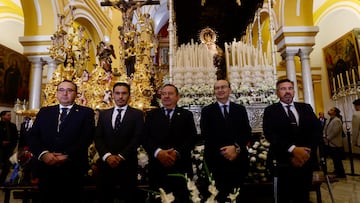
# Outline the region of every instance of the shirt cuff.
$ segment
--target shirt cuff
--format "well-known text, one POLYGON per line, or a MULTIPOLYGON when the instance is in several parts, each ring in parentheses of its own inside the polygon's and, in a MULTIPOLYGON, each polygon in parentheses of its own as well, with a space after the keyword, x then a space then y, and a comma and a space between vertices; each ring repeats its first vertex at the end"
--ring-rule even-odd
POLYGON ((120 154, 117 155, 123 160, 125 160, 125 158, 120 154))
POLYGON ((154 153, 154 157, 156 158, 160 150, 161 150, 163 149, 160 148, 156 149, 154 153))
POLYGON ((108 152, 108 153, 105 154, 102 158, 103 161, 105 162, 107 158, 112 154, 108 152))
POLYGON ((294 145, 290 146, 290 148, 288 150, 289 153, 293 153, 292 152, 296 146, 294 145))
POLYGON ((44 150, 46 151, 41 152, 39 156, 38 155, 38 160, 40 160, 41 162, 41 157, 45 154, 49 152, 48 150, 44 150))

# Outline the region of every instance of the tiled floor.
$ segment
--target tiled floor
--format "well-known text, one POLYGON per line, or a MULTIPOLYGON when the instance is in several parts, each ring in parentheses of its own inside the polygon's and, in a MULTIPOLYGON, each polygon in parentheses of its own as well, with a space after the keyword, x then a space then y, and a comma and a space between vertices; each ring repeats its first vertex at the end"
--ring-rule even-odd
MULTIPOLYGON (((354 172, 351 171, 351 167, 350 160, 348 159, 343 161, 344 166, 346 170, 347 175, 346 179, 341 179, 337 182, 331 183, 331 189, 334 199, 336 203, 360 203, 360 160, 355 158, 353 162, 354 164, 354 172)), ((322 203, 332 203, 329 191, 326 183, 321 184, 322 203)), ((333 171, 332 161, 327 159, 328 171, 333 171)), ((316 203, 316 193, 311 191, 311 199, 312 203, 316 203)), ((4 201, 4 195, 3 191, 0 191, 0 203, 4 201)), ((21 203, 23 200, 17 200, 11 199, 10 203, 21 203)), ((323 175, 322 172, 316 172, 316 174, 323 175)))
MULTIPOLYGON (((354 171, 351 171, 351 167, 350 160, 348 159, 343 161, 344 167, 346 171, 347 175, 346 179, 339 179, 339 181, 331 184, 331 189, 334 199, 336 203, 360 203, 360 160, 355 158, 353 162, 354 164, 354 171)), ((331 198, 329 190, 326 183, 321 185, 322 203, 332 203, 331 198)), ((315 192, 311 192, 311 199, 313 203, 316 203, 316 197, 315 192)), ((331 160, 328 160, 327 163, 329 171, 333 171, 332 163, 331 160)))

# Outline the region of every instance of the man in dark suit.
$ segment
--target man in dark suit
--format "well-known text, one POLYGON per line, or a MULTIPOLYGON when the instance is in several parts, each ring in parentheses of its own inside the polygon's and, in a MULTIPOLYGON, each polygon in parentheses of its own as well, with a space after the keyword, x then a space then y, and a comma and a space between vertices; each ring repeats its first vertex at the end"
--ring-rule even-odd
POLYGON ((31 128, 32 122, 31 117, 27 116, 25 116, 23 121, 20 126, 19 138, 18 147, 18 151, 24 150, 23 149, 24 147, 28 147, 28 140, 27 142, 29 132, 31 128))
POLYGON ((312 183, 312 176, 313 172, 312 161, 316 155, 316 148, 320 142, 322 135, 321 126, 311 106, 305 103, 294 102, 293 99, 295 92, 293 82, 287 79, 277 81, 276 88, 280 102, 271 105, 265 108, 263 119, 263 129, 266 139, 271 143, 270 148, 270 159, 276 160, 277 166, 274 170, 278 176, 278 202, 283 203, 293 202, 294 203, 305 203, 309 202, 309 190, 312 183))
POLYGON ((9 160, 10 156, 12 156, 16 147, 18 139, 18 133, 17 128, 15 124, 11 122, 11 111, 2 111, 0 114, 1 119, 0 124, 0 167, 1 171, 0 176, 0 185, 6 184, 5 183, 5 182, 11 167, 11 164, 9 160))
POLYGON ((319 117, 318 118, 321 124, 322 129, 324 129, 325 125, 325 124, 327 120, 325 117, 323 112, 319 112, 319 117))
POLYGON ((84 177, 89 167, 88 160, 88 148, 93 139, 94 123, 94 111, 90 108, 78 105, 74 103, 77 93, 77 87, 72 81, 64 80, 57 86, 57 98, 60 104, 41 108, 37 115, 29 135, 29 140, 30 150, 39 162, 37 166, 39 181, 39 186, 42 202, 81 202, 83 197, 82 194, 82 188, 84 181, 84 177))
POLYGON ((205 140, 205 146, 204 157, 210 171, 216 184, 216 186, 219 191, 217 198, 218 202, 224 202, 229 201, 227 197, 231 192, 232 194, 235 188, 240 188, 248 171, 249 165, 248 152, 246 146, 250 140, 251 134, 251 128, 249 124, 248 116, 244 106, 231 102, 229 98, 231 91, 230 83, 225 80, 218 80, 214 85, 214 92, 217 101, 207 106, 202 109, 200 127, 201 125, 201 133, 205 140))
POLYGON ((130 88, 129 84, 120 82, 113 85, 113 98, 115 103, 115 107, 100 112, 99 117, 98 124, 96 128, 95 139, 95 146, 99 154, 100 158, 98 162, 97 187, 99 202, 113 202, 116 198, 123 200, 127 203, 132 203, 140 201, 136 199, 137 183, 137 168, 138 164, 137 159, 137 151, 144 124, 144 119, 143 112, 128 105, 130 97, 130 88))
POLYGON ((151 189, 158 191, 160 187, 165 190, 166 193, 172 192, 175 197, 175 202, 180 203, 185 203, 189 202, 189 193, 186 187, 186 180, 181 177, 168 176, 168 174, 187 174, 188 177, 192 178, 192 168, 191 151, 194 147, 197 133, 192 112, 176 106, 180 96, 177 87, 171 84, 165 84, 161 91, 161 102, 164 107, 155 109, 147 113, 145 120, 145 132, 144 145, 146 150, 149 155, 149 184, 151 189))

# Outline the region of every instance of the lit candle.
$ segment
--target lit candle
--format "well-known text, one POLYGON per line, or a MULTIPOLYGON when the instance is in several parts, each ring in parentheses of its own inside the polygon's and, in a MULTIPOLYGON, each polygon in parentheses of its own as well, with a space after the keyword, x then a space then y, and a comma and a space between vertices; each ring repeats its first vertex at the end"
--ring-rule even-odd
POLYGON ((331 78, 334 80, 332 80, 333 84, 334 94, 336 92, 336 88, 335 77, 331 78))
POLYGON ((343 76, 341 72, 340 74, 341 84, 342 86, 340 87, 344 87, 343 76))
POLYGON ((356 85, 356 81, 355 72, 353 68, 352 70, 352 74, 353 84, 356 85))
POLYGON ((350 82, 349 75, 348 71, 346 71, 346 72, 347 86, 350 87, 350 82))

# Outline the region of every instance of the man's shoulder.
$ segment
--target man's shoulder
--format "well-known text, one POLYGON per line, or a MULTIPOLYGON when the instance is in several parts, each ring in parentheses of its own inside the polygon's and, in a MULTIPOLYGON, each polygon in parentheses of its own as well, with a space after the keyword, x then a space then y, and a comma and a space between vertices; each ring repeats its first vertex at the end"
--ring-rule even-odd
POLYGON ((215 108, 217 105, 217 103, 215 102, 210 104, 209 104, 203 107, 202 110, 202 111, 206 110, 204 111, 215 108))
POLYGON ((269 105, 265 107, 265 110, 271 110, 279 107, 280 105, 281 107, 281 103, 277 102, 278 103, 274 103, 269 105))
POLYGON ((360 118, 360 111, 356 111, 353 113, 353 117, 360 118))
POLYGON ((135 108, 131 106, 126 107, 129 109, 126 109, 130 111, 128 112, 132 112, 138 114, 143 114, 143 111, 139 109, 135 108))
POLYGON ((57 103, 56 105, 46 106, 41 107, 39 111, 39 113, 52 111, 58 109, 59 109, 59 105, 57 103))
POLYGON ((189 110, 185 108, 181 107, 176 107, 175 110, 177 112, 182 113, 186 115, 187 114, 192 114, 192 111, 189 110))
POLYGON ((83 111, 90 112, 94 113, 94 110, 92 108, 85 106, 74 104, 73 108, 75 108, 75 110, 79 110, 83 111))

